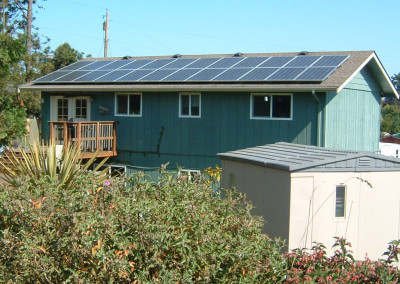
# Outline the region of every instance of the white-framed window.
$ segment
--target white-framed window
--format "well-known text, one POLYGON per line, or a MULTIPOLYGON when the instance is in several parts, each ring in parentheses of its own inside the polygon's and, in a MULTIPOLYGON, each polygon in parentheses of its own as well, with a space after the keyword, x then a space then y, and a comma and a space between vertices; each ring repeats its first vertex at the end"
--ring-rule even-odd
POLYGON ((340 186, 336 186, 335 201, 335 217, 338 218, 345 218, 346 208, 346 186, 342 185, 338 185, 340 186))
POLYGON ((88 113, 88 99, 84 98, 79 98, 75 99, 75 118, 82 119, 87 119, 88 113))
POLYGON ((118 116, 133 116, 140 117, 142 114, 142 94, 140 93, 116 93, 115 96, 115 115, 118 116))
POLYGON ((56 113, 57 117, 56 121, 68 121, 69 117, 69 112, 68 99, 64 98, 59 98, 56 100, 57 106, 57 108, 56 113))
POLYGON ((279 94, 261 93, 256 94, 251 94, 250 99, 250 119, 267 119, 288 120, 292 120, 292 112, 293 98, 292 94, 279 94))
POLYGON ((192 117, 197 118, 201 117, 201 94, 199 93, 181 93, 179 97, 179 117, 192 117))
POLYGON ((177 177, 180 178, 187 178, 190 182, 193 179, 197 178, 200 179, 202 178, 201 171, 199 170, 184 169, 180 169, 178 172, 177 177))

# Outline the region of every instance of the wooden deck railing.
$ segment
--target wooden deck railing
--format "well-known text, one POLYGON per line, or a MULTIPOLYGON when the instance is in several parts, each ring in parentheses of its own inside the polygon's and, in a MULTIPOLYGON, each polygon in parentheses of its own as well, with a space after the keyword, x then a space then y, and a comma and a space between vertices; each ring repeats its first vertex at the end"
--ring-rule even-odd
POLYGON ((99 157, 108 157, 117 155, 116 146, 116 122, 112 121, 89 121, 87 122, 49 122, 50 126, 50 140, 55 139, 56 144, 63 145, 68 142, 74 145, 80 145, 82 153, 82 158, 89 158, 93 156, 94 152, 99 151, 97 155, 99 157))

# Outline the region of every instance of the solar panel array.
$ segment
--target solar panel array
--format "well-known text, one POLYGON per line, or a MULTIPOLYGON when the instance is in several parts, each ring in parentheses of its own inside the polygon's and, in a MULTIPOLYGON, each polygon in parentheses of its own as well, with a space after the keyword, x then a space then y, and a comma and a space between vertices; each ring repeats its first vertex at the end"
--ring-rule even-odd
POLYGON ((226 57, 192 58, 146 59, 130 59, 94 61, 88 60, 75 63, 49 74, 34 81, 36 83, 97 83, 168 82, 261 82, 312 81, 319 82, 324 80, 344 62, 350 55, 330 55, 316 56, 300 55, 298 56, 252 57, 226 57))

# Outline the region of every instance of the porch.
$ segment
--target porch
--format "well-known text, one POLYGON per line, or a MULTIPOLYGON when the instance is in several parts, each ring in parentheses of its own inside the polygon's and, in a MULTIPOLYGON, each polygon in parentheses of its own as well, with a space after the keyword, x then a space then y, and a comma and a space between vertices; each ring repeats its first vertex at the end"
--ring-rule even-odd
POLYGON ((116 145, 116 126, 117 122, 113 121, 96 121, 74 122, 58 122, 50 121, 50 140, 54 139, 57 145, 64 145, 68 142, 74 145, 80 145, 81 148, 82 158, 91 158, 98 149, 99 151, 96 157, 106 157, 117 156, 116 145))

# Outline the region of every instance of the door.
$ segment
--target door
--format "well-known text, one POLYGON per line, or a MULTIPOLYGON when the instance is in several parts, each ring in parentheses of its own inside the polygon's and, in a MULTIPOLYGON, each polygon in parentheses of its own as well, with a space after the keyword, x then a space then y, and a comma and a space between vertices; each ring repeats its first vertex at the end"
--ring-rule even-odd
POLYGON ((72 97, 70 98, 66 97, 59 96, 55 97, 51 97, 51 121, 71 121, 75 122, 90 121, 90 97, 72 97))

